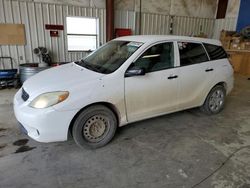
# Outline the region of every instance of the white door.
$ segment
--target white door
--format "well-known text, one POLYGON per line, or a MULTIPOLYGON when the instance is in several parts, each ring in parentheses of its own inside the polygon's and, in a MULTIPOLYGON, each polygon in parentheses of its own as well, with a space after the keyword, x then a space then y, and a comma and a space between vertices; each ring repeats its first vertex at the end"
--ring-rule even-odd
POLYGON ((180 71, 179 75, 180 81, 180 89, 178 99, 179 97, 179 108, 184 109, 201 105, 204 100, 206 96, 207 88, 210 87, 214 75, 214 71, 213 64, 209 60, 209 58, 202 44, 201 43, 183 42, 178 42, 179 51, 180 67, 180 71))
POLYGON ((130 122, 146 118, 155 116, 166 113, 170 111, 174 111, 177 107, 177 95, 179 79, 178 78, 178 68, 174 68, 176 64, 175 57, 175 49, 177 49, 172 42, 164 42, 166 43, 157 44, 147 49, 128 69, 132 69, 133 67, 137 67, 145 69, 146 74, 142 76, 125 77, 125 95, 127 114, 128 121, 130 122))

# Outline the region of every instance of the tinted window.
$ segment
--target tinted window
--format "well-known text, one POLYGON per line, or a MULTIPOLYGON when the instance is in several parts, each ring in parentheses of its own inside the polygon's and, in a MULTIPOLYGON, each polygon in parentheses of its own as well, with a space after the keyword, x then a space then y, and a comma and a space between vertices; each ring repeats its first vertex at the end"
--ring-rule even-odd
POLYGON ((227 55, 223 48, 220 46, 218 46, 210 44, 204 44, 205 47, 209 55, 211 60, 216 60, 220 59, 227 58, 227 55))
POLYGON ((180 64, 181 66, 190 65, 198 63, 202 63, 203 62, 208 61, 208 58, 203 46, 202 45, 202 44, 197 43, 179 42, 178 43, 179 50, 180 56, 180 64))
POLYGON ((157 71, 165 69, 174 67, 174 48, 173 43, 161 43, 163 44, 158 44, 150 48, 143 53, 143 54, 132 66, 140 67, 145 69, 146 73, 149 72, 157 71))

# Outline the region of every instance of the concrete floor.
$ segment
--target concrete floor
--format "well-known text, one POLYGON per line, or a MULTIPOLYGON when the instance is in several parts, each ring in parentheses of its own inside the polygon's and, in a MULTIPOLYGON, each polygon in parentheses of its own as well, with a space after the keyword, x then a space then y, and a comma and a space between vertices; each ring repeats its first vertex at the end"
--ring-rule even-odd
POLYGON ((12 99, 16 90, 0 90, 0 187, 7 188, 19 188, 68 187, 106 188, 149 187, 159 188, 166 187, 172 188, 179 187, 202 187, 207 188, 214 187, 218 188, 227 187, 250 188, 250 80, 244 77, 236 76, 235 88, 228 98, 225 109, 219 115, 209 116, 203 114, 197 109, 188 110, 132 124, 119 129, 115 139, 105 147, 95 150, 84 150, 77 147, 72 140, 66 142, 43 144, 35 142, 19 132, 12 108, 12 99))

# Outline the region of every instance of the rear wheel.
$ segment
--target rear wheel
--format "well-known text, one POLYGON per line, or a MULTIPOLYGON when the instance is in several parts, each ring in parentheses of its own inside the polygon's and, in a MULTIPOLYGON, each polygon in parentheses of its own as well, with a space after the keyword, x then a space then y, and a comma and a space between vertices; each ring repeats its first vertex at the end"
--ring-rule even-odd
POLYGON ((206 113, 209 114, 216 114, 220 112, 224 107, 225 103, 226 92, 225 88, 221 85, 217 85, 210 91, 204 103, 201 107, 201 110, 206 113))
POLYGON ((117 120, 115 114, 108 108, 104 106, 100 105, 96 105, 88 108, 80 113, 76 119, 74 123, 72 132, 74 140, 80 147, 97 148, 101 147, 109 143, 114 136, 116 131, 117 125, 117 120))

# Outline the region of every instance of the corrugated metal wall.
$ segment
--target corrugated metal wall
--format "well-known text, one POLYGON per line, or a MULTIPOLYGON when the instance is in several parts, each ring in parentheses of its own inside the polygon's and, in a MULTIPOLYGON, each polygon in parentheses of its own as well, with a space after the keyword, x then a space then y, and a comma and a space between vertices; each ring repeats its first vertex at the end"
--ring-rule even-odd
MULTIPOLYGON (((192 17, 176 16, 172 16, 173 20, 173 34, 176 35, 183 35, 188 36, 197 35, 203 32, 209 36, 211 38, 213 33, 214 19, 206 18, 196 18, 192 17)), ((158 14, 146 13, 142 13, 142 34, 146 34, 150 35, 155 34, 170 34, 169 30, 171 21, 171 16, 169 15, 158 14)), ((137 26, 139 23, 139 13, 137 13, 137 26)), ((137 35, 138 33, 138 27, 137 29, 137 35)))
POLYGON ((88 8, 73 6, 54 4, 40 3, 28 2, 16 1, 4 0, 0 0, 0 23, 21 23, 25 24, 26 40, 26 46, 4 45, 0 46, 0 56, 10 56, 14 59, 16 66, 17 64, 26 63, 39 62, 39 58, 33 54, 33 49, 39 46, 44 46, 49 49, 52 54, 54 62, 63 62, 72 61, 83 57, 87 54, 83 52, 67 52, 67 45, 66 28, 64 28, 64 31, 59 31, 59 37, 50 37, 48 30, 45 30, 45 24, 61 24, 66 26, 66 16, 78 16, 95 17, 99 18, 100 27, 99 28, 100 43, 103 44, 106 40, 105 32, 106 28, 106 16, 105 9, 88 8))
POLYGON ((173 25, 173 34, 177 35, 192 36, 197 35, 201 33, 203 33, 207 35, 210 39, 212 37, 214 24, 214 19, 208 18, 200 18, 188 17, 178 16, 174 16, 173 25))
POLYGON ((226 18, 224 19, 217 19, 215 20, 214 29, 214 33, 212 37, 215 39, 219 39, 221 30, 225 30, 234 31, 236 30, 236 26, 237 20, 236 18, 226 18))
MULTIPOLYGON (((146 35, 150 35, 165 34, 169 34, 169 33, 170 15, 157 14, 147 13, 142 13, 141 18, 141 34, 146 35)), ((139 13, 137 13, 137 25, 139 25, 139 13)), ((137 32, 139 35, 139 30, 138 32, 139 27, 137 27, 137 32)))
MULTIPOLYGON (((58 62, 64 62, 77 60, 87 55, 83 52, 67 52, 67 42, 66 27, 64 31, 59 31, 59 37, 49 37, 49 30, 45 30, 45 24, 61 24, 66 26, 65 20, 67 16, 78 16, 95 17, 99 18, 100 25, 99 30, 100 44, 106 43, 106 38, 105 34, 106 28, 106 13, 105 9, 89 8, 76 6, 55 4, 28 2, 9 0, 0 0, 0 23, 21 23, 25 24, 26 38, 26 46, 18 46, 12 45, 0 46, 0 56, 11 56, 17 65, 23 63, 39 62, 39 58, 33 54, 33 49, 39 46, 43 46, 49 49, 53 54, 53 61, 58 62)), ((235 18, 219 20, 204 18, 197 18, 178 16, 173 16, 173 34, 178 35, 196 35, 203 32, 209 36, 209 37, 218 38, 219 34, 222 29, 235 30, 236 20, 235 18)), ((142 34, 169 34, 169 30, 171 17, 169 15, 146 13, 142 13, 142 34)), ((115 27, 131 28, 134 34, 138 34, 139 14, 133 11, 117 11, 115 13, 115 27)))
POLYGON ((133 11, 119 11, 121 10, 117 11, 116 9, 115 13, 115 17, 114 24, 116 28, 127 28, 131 29, 134 34, 135 32, 136 25, 135 27, 136 20, 136 13, 133 11))

